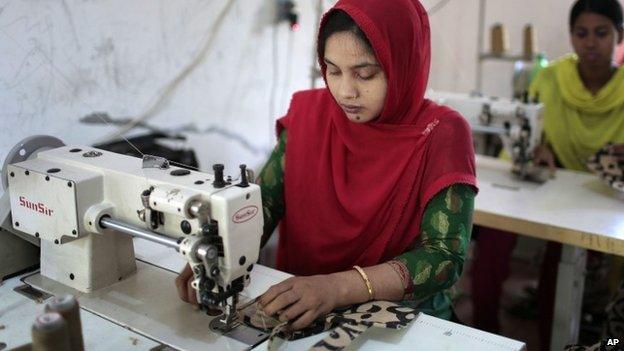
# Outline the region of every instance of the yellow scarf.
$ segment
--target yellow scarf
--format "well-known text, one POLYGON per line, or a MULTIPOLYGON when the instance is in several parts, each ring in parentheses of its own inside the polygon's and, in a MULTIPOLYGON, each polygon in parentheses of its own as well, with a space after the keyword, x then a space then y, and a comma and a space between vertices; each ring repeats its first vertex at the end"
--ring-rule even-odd
POLYGON ((608 142, 619 143, 624 143, 624 67, 620 67, 607 84, 595 95, 586 89, 580 77, 577 67, 578 60, 576 56, 570 54, 555 62, 540 72, 530 87, 530 95, 538 98, 544 105, 544 132, 546 139, 551 145, 555 154, 564 167, 568 169, 583 171, 588 171, 585 163, 588 158, 608 142))

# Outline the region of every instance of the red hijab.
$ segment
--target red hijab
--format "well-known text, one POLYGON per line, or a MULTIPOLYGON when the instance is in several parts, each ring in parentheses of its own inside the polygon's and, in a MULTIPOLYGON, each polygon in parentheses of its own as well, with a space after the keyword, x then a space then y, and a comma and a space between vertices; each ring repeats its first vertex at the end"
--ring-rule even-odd
MULTIPOLYGON (((285 128, 288 132, 285 162, 285 216, 281 224, 277 264, 279 269, 298 275, 324 274, 349 269, 354 265, 368 266, 387 261, 409 249, 419 234, 422 215, 427 202, 442 189, 456 183, 463 183, 476 186, 473 146, 469 126, 461 116, 424 98, 430 66, 430 29, 426 11, 417 0, 340 0, 329 12, 339 9, 348 13, 367 36, 389 82, 385 104, 379 119, 363 124, 350 122, 327 88, 295 93, 287 115, 278 121, 278 134, 285 128)), ((318 57, 324 77, 326 69, 323 59, 318 57)), ((327 13, 321 22, 321 28, 327 20, 327 13)))

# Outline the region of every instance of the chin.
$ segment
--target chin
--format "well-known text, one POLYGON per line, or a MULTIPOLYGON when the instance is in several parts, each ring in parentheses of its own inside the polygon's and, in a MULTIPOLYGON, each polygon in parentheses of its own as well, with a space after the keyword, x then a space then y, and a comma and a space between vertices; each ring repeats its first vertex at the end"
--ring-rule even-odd
POLYGON ((351 122, 361 124, 366 123, 371 119, 369 119, 365 116, 357 115, 359 116, 351 115, 347 115, 347 117, 351 122))
POLYGON ((595 59, 584 59, 582 63, 583 64, 587 67, 597 67, 597 68, 605 66, 610 66, 612 62, 611 60, 606 60, 603 58, 597 58, 595 59))

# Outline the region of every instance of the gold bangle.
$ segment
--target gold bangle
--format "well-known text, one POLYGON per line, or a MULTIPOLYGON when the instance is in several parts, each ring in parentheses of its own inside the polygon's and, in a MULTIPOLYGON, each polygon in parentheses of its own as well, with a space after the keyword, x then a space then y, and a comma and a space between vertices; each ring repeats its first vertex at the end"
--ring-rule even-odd
POLYGON ((371 283, 367 275, 363 269, 359 266, 356 265, 352 267, 360 274, 360 275, 364 281, 369 295, 369 301, 374 300, 374 291, 371 283))

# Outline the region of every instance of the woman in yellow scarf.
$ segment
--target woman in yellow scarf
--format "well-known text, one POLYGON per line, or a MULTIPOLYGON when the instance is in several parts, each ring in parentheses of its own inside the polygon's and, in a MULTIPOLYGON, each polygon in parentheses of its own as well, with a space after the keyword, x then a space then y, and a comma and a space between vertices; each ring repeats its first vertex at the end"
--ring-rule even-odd
MULTIPOLYGON (((613 59, 616 45, 623 41, 622 8, 617 0, 577 0, 570 13, 570 35, 575 54, 564 57, 540 72, 531 85, 530 94, 544 104, 544 144, 536 151, 535 162, 547 164, 553 171, 558 166, 579 171, 587 171, 585 161, 608 142, 615 143, 614 149, 620 153, 624 162, 624 68, 616 68, 613 59)), ((516 242, 516 234, 481 227, 477 241, 477 252, 473 267, 473 286, 474 320, 476 328, 499 332, 500 326, 497 316, 502 284, 509 274, 509 259, 516 242)), ((556 277, 562 246, 550 241, 542 266, 539 285, 540 349, 549 350, 556 277)))
MULTIPOLYGON (((580 17, 572 34, 572 43, 577 54, 564 57, 541 71, 532 84, 530 93, 544 104, 544 129, 545 143, 537 152, 538 161, 544 161, 554 168, 556 158, 564 168, 581 171, 587 171, 586 160, 608 142, 618 144, 624 143, 624 67, 616 68, 611 59, 615 45, 615 40, 622 41, 622 27, 617 31, 611 30, 611 35, 589 34, 587 29, 582 25, 584 20, 595 20, 595 24, 589 23, 584 26, 612 27, 605 16, 589 13, 580 17)), ((602 29, 592 28, 594 32, 602 29)))

